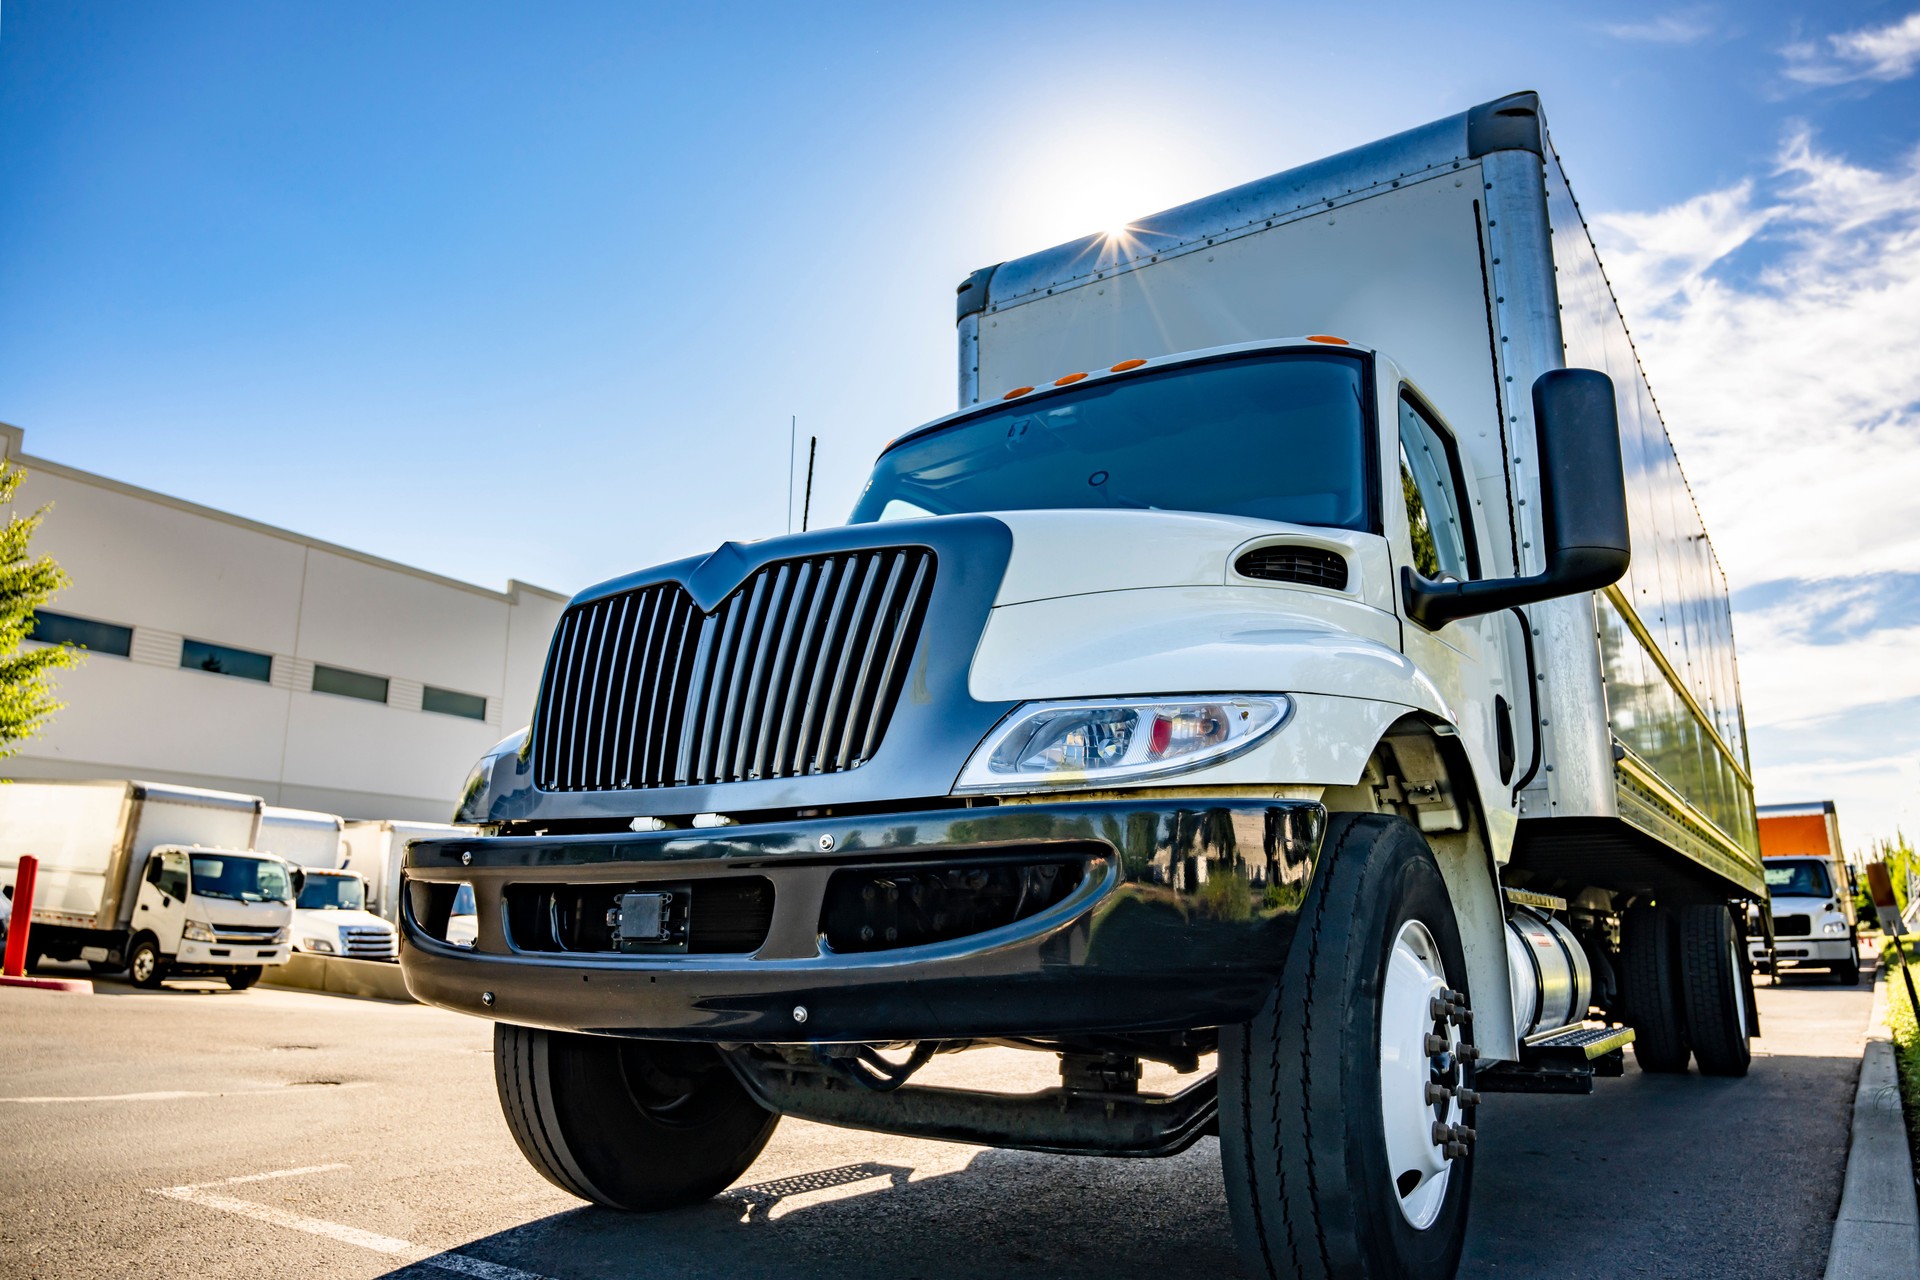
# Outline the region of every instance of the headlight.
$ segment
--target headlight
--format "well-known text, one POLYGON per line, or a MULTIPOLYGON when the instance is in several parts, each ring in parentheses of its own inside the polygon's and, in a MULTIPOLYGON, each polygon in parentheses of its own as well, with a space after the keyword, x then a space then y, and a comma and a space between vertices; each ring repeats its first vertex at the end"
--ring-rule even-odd
POLYGON ((1825 922, 1822 927, 1824 933, 1828 935, 1845 935, 1848 931, 1848 926, 1843 919, 1825 922))
POLYGON ((334 954, 336 949, 332 942, 325 939, 315 938, 303 938, 300 943, 301 949, 317 953, 334 954))
POLYGON ((283 927, 270 936, 268 942, 275 945, 287 943, 289 936, 289 928, 283 927))
POLYGON ((198 921, 188 920, 184 922, 182 934, 183 940, 210 943, 217 941, 210 925, 198 921))
POLYGON ((1250 748, 1285 721, 1293 705, 1285 695, 1218 696, 1174 699, 1139 698, 1028 703, 1020 707, 988 736, 963 768, 955 791, 1013 791, 1108 784, 1180 773, 1224 761, 1250 748))

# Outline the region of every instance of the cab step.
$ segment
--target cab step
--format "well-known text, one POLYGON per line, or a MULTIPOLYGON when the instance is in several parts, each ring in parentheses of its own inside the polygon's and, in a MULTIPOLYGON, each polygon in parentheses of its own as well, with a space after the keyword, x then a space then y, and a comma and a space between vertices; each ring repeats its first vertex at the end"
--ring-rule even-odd
POLYGON ((1486 1066, 1476 1072, 1474 1086, 1478 1092, 1592 1094, 1597 1076, 1616 1077, 1624 1073, 1624 1049, 1635 1037, 1631 1027, 1581 1024, 1536 1036, 1522 1043, 1520 1062, 1486 1066))

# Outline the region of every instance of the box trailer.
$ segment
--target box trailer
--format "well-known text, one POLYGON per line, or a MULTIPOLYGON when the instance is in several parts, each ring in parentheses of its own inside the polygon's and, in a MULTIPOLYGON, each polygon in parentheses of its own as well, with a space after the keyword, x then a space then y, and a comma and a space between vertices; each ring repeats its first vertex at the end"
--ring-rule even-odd
POLYGON ((346 822, 340 816, 323 812, 268 805, 263 807, 255 847, 281 857, 298 866, 328 870, 341 868, 345 855, 344 832, 346 822))
POLYGON ((251 851, 263 808, 260 798, 146 781, 13 782, 0 786, 0 869, 13 869, 25 854, 40 859, 29 944, 36 956, 89 962, 98 972, 129 971, 137 985, 153 987, 170 977, 221 977, 236 989, 254 984, 265 967, 286 962, 292 895, 291 869, 283 860, 251 851))
POLYGON ((779 1116, 1038 1151, 1157 1157, 1217 1132, 1231 1220, 1256 1274, 1446 1276, 1459 1262, 1483 1094, 1591 1090, 1632 1051, 1641 1070, 1743 1076, 1756 1028, 1744 924, 1764 895, 1725 585, 1533 94, 1518 94, 1349 152, 972 275, 958 288, 959 409, 886 447, 846 527, 765 540, 630 574, 579 593, 557 624, 532 723, 479 762, 455 817, 481 834, 413 843, 401 895, 404 975, 419 999, 495 1020, 498 1093, 522 1151, 554 1183, 600 1204, 643 1211, 713 1195, 749 1166, 779 1116), (933 1055, 988 1042, 1058 1054, 1060 1087, 1024 1097, 915 1084, 933 1055), (448 940, 451 903, 470 892, 478 913, 471 947, 448 940), (1141 1090, 1145 1060, 1195 1077, 1170 1093, 1141 1090))

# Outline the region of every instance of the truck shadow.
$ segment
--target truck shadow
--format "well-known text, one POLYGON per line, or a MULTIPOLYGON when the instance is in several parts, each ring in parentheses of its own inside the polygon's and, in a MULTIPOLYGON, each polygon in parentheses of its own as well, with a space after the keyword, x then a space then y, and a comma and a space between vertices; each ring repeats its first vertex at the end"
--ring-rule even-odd
POLYGON ((1240 1276, 1220 1182, 1216 1141, 1208 1138, 1179 1158, 1148 1161, 1101 1160, 982 1150, 958 1170, 916 1180, 912 1167, 869 1161, 734 1187, 707 1204, 641 1218, 586 1207, 537 1220, 386 1274, 411 1280, 433 1280, 477 1260, 557 1280, 610 1280, 614 1277, 815 1277, 937 1280, 944 1277, 1056 1277, 1067 1274, 1240 1276))

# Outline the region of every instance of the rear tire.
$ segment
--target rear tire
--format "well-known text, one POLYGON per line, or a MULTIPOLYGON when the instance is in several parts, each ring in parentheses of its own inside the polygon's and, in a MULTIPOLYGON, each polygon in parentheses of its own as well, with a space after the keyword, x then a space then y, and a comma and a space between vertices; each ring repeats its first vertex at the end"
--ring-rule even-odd
POLYGON ((1621 928, 1621 969, 1629 1023, 1635 1031, 1633 1046, 1636 1062, 1642 1071, 1653 1073, 1685 1073, 1690 1053, 1681 994, 1681 970, 1677 932, 1671 914, 1664 906, 1635 906, 1623 914, 1621 928))
POLYGON ((1748 1073, 1751 1057, 1747 1011, 1747 974, 1740 941, 1726 905, 1718 903, 1688 905, 1679 914, 1682 951, 1683 995, 1689 1037, 1702 1074, 1713 1076, 1742 1077, 1748 1073))
POLYGON ((496 1084, 506 1122, 525 1158, 552 1183, 578 1197, 616 1210, 647 1212, 705 1201, 732 1183, 750 1166, 770 1137, 780 1117, 754 1102, 711 1046, 581 1035, 495 1024, 496 1084))
POLYGON ((159 951, 156 940, 150 936, 142 936, 136 940, 129 954, 128 972, 133 985, 148 990, 160 988, 167 975, 167 962, 159 951))
POLYGON ((1468 1133, 1452 1158, 1432 1137, 1435 1124, 1470 1125, 1474 1110, 1453 1098, 1434 1106, 1423 1091, 1434 1082, 1455 1090, 1471 1085, 1456 1048, 1471 1041, 1471 1015, 1435 1019, 1429 1005, 1442 989, 1466 992, 1466 973, 1458 929, 1444 881, 1424 839, 1404 821, 1383 815, 1333 815, 1283 975, 1259 1015, 1248 1024, 1220 1030, 1220 1151, 1231 1218, 1243 1259, 1255 1276, 1443 1279, 1456 1273, 1464 1243, 1473 1163, 1468 1133), (1451 1048, 1428 1056, 1425 1035, 1443 1033, 1451 1048))
POLYGON ((263 975, 264 970, 262 966, 243 966, 226 971, 223 975, 226 985, 234 991, 246 990, 259 982, 263 975))

